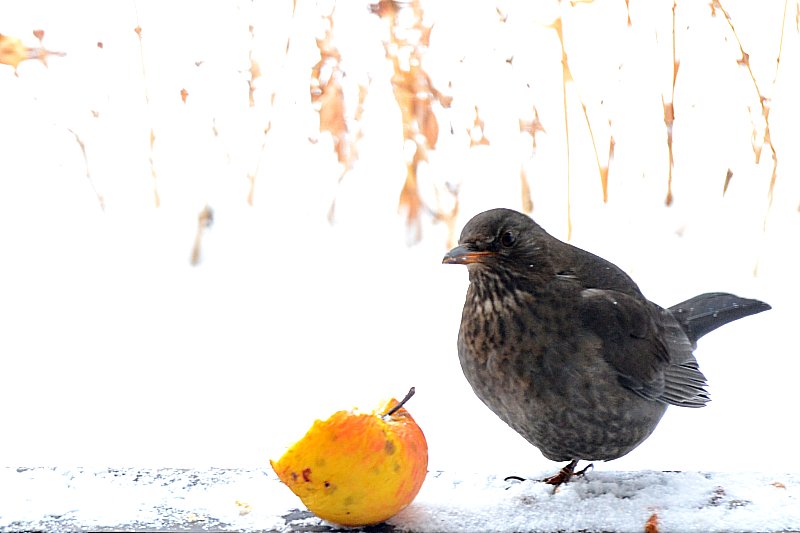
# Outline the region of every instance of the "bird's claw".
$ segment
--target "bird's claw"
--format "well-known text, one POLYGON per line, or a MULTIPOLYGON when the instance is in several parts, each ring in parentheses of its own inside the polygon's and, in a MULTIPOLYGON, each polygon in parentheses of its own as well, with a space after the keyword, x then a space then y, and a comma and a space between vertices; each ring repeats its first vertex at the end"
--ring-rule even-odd
POLYGON ((575 473, 575 468, 578 464, 578 460, 573 460, 562 468, 558 473, 542 480, 543 483, 553 485, 555 490, 561 485, 567 483, 573 476, 583 476, 588 470, 593 469, 593 463, 589 464, 581 470, 575 473))

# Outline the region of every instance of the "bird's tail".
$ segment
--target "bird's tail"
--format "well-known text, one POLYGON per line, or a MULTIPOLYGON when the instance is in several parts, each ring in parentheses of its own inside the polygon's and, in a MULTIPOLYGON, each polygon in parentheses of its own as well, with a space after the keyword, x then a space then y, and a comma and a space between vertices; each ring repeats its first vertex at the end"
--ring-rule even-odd
POLYGON ((728 293, 705 293, 670 307, 670 310, 688 336, 694 346, 699 338, 723 325, 741 318, 771 309, 770 305, 757 300, 744 298, 728 293))

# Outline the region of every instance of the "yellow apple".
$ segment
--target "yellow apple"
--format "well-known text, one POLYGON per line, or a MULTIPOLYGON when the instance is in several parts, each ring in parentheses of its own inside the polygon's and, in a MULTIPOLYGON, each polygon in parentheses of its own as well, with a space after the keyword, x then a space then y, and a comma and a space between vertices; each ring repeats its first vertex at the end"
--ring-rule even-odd
POLYGON ((420 490, 427 471, 427 443, 422 431, 403 405, 414 393, 413 387, 401 402, 393 398, 369 414, 356 411, 338 411, 324 421, 317 420, 303 438, 290 447, 278 461, 270 461, 271 466, 281 480, 299 497, 309 510, 321 518, 345 526, 361 526, 383 522, 410 504, 420 490))

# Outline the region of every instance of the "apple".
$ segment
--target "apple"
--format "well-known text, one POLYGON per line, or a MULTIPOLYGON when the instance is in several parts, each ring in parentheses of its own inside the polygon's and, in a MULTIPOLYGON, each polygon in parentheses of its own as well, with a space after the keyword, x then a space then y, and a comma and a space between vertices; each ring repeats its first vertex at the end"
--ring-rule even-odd
POLYGON ((427 442, 421 429, 403 406, 415 391, 413 387, 401 402, 393 398, 370 413, 361 413, 356 410, 336 412, 326 420, 317 420, 303 437, 288 449, 278 461, 269 462, 281 481, 289 487, 314 514, 325 520, 345 526, 362 526, 384 522, 409 505, 418 493, 427 473, 427 442))

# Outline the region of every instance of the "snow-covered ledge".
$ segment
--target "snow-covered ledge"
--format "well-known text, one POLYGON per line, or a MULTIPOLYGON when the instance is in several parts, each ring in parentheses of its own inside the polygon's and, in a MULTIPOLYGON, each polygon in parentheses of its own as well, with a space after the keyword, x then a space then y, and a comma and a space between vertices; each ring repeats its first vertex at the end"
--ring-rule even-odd
MULTIPOLYGON (((367 529, 371 531, 610 531, 625 532, 800 531, 800 474, 649 472, 589 472, 586 477, 574 480, 554 493, 551 487, 534 481, 509 482, 494 476, 431 472, 414 504, 385 524, 367 529)), ((177 531, 332 531, 338 529, 312 516, 270 470, 229 470, 21 468, 0 468, 0 531, 31 530, 54 532, 81 530, 177 531)))

